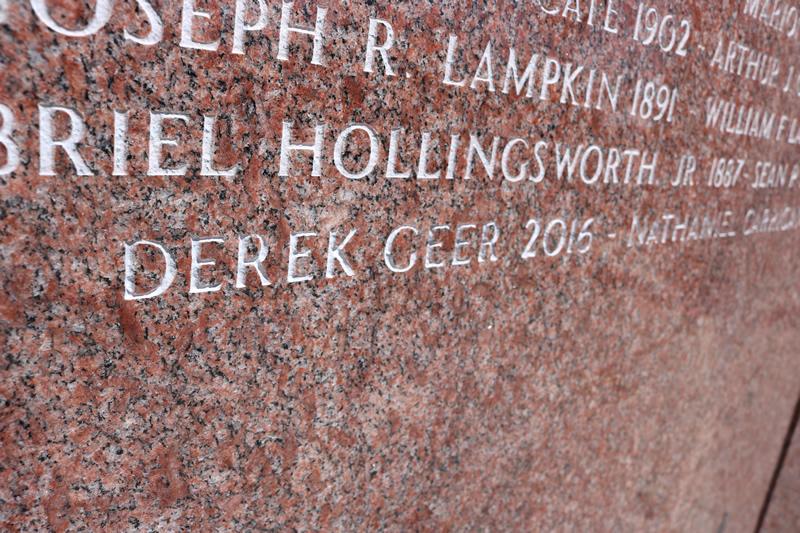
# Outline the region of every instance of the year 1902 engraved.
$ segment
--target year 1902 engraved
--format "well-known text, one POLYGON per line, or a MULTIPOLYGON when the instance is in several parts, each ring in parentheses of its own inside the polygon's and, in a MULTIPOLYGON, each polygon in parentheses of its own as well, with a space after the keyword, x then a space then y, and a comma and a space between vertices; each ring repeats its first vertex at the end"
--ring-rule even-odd
POLYGON ((677 19, 671 14, 663 15, 654 7, 646 7, 646 3, 640 2, 638 7, 634 30, 633 40, 645 46, 656 45, 665 53, 672 53, 678 56, 687 56, 687 48, 691 33, 691 22, 687 19, 677 19))

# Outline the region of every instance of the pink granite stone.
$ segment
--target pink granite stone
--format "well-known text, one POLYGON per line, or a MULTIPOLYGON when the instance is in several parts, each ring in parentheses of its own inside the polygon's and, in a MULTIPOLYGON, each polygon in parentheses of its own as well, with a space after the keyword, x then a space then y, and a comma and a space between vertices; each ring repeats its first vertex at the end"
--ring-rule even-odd
POLYGON ((790 533, 800 531, 800 435, 796 428, 784 460, 781 466, 776 485, 771 495, 762 529, 762 533, 790 533))
MULTIPOLYGON (((0 524, 8 531, 197 530, 753 531, 800 388, 800 228, 744 235, 747 212, 800 207, 797 187, 752 188, 759 160, 795 168, 799 150, 786 129, 779 140, 729 134, 706 125, 708 99, 721 98, 740 106, 761 106, 780 116, 800 117, 799 97, 711 65, 720 40, 746 43, 780 62, 782 75, 800 67, 799 41, 744 13, 744 1, 647 2, 693 27, 685 58, 633 40, 638 2, 618 1, 610 33, 601 18, 547 15, 539 2, 388 2, 294 2, 294 24, 313 28, 318 7, 327 7, 323 65, 311 65, 312 39, 292 33, 288 62, 278 60, 281 3, 268 0, 265 29, 247 34, 244 55, 232 53, 235 2, 200 0, 195 5, 212 18, 194 17, 196 42, 220 41, 217 52, 181 47, 181 1, 152 0, 165 29, 159 43, 145 47, 125 38, 125 31, 142 39, 151 29, 140 3, 118 0, 108 23, 91 37, 68 37, 49 30, 27 2, 0 2, 0 102, 14 113, 20 167, 0 179, 0 339, 5 357, 0 372, 0 524), (558 178, 553 153, 557 144, 659 152, 658 178, 654 184, 594 184, 558 178), (547 172, 542 182, 505 180, 498 161, 493 179, 479 162, 467 181, 464 159, 471 132, 489 146, 492 136, 547 142, 547 172), (562 104, 560 92, 541 99, 538 90, 546 58, 621 78, 618 110, 562 104), (732 212, 737 236, 628 246, 632 217, 732 212), (159 241, 177 259, 176 281, 162 297, 124 300, 124 244, 140 240, 159 241), (40 105, 72 108, 87 124, 80 152, 94 175, 79 175, 63 150, 58 148, 54 175, 43 175, 40 161, 40 105), (378 135, 382 154, 375 172, 352 181, 337 171, 332 155, 337 135, 350 124, 366 124, 378 135), (539 239, 536 257, 523 259, 531 217, 544 223, 561 217, 566 224, 594 219, 590 250, 549 255, 539 239), (431 167, 443 170, 439 180, 385 178, 391 130, 404 128, 402 170, 414 166, 423 131, 432 134, 431 167), (630 112, 638 79, 678 89, 673 122, 657 121, 630 112), (164 131, 179 141, 164 148, 163 167, 189 166, 186 176, 148 173, 150 112, 187 113, 187 124, 171 120, 164 131), (309 155, 296 155, 288 176, 279 176, 282 127, 292 121, 297 142, 309 142, 317 124, 326 124, 320 176, 315 176, 309 155), (264 287, 251 267, 245 289, 236 289, 238 235, 263 234, 271 249, 263 269, 273 284, 264 287), (365 74, 364 53, 370 16, 392 23, 396 42, 388 55, 398 75, 388 76, 382 62, 365 74), (456 224, 500 227, 496 261, 479 261, 478 228, 464 251, 470 265, 452 266, 456 224), (491 39, 496 88, 442 84, 449 35, 459 38, 455 77, 471 80, 491 39), (502 91, 510 47, 523 59, 540 53, 533 98, 502 91), (217 117, 215 167, 241 166, 234 176, 201 176, 203 115, 217 117), (220 291, 190 295, 191 238, 223 237, 204 247, 203 283, 223 283, 220 291), (746 158, 746 176, 730 189, 706 186, 713 159, 746 158), (128 175, 113 175, 114 110, 128 112, 128 175), (397 240, 397 262, 417 252, 417 264, 405 274, 386 268, 383 249, 389 232, 406 224, 420 231, 397 240), (357 230, 346 250, 354 276, 334 262, 334 278, 325 277, 329 233, 357 230), (288 284, 289 241, 298 231, 319 233, 302 241, 313 251, 298 264, 312 280, 288 284), (428 229, 449 224, 436 255, 449 264, 439 270, 423 266, 428 229), (668 184, 688 152, 698 161, 695 185, 675 188, 668 184), (451 134, 461 135, 455 180, 443 177, 451 134)), ((46 0, 55 22, 74 29, 87 26, 96 1, 46 0)), ((370 160, 363 130, 342 156, 347 169, 363 168, 370 160)), ((139 287, 155 287, 163 258, 140 253, 139 287)), ((56 137, 70 131, 63 111, 55 120, 56 137)))

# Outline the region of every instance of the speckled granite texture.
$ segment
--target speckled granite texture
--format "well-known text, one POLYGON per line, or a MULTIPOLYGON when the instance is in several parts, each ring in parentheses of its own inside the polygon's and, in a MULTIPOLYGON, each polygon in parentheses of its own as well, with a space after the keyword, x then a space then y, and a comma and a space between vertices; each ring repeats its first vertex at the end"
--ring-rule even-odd
MULTIPOLYGON (((798 98, 709 66, 719 38, 740 40, 798 67, 799 44, 742 14, 744 1, 649 2, 693 24, 686 58, 632 41, 637 2, 619 1, 618 34, 542 11, 536 2, 295 2, 293 23, 312 28, 317 6, 327 6, 324 66, 311 65, 311 39, 293 34, 288 61, 277 61, 281 4, 269 0, 265 30, 247 34, 245 55, 232 54, 233 2, 197 1, 211 19, 195 18, 196 41, 221 41, 217 52, 180 47, 181 2, 151 1, 165 28, 160 43, 144 47, 123 36, 148 34, 147 19, 133 1, 119 1, 103 30, 83 39, 57 35, 36 18, 29 2, 0 2, 0 102, 14 111, 20 168, 0 178, 0 334, 4 355, 0 376, 0 525, 7 531, 292 530, 753 531, 800 387, 800 230, 632 248, 625 244, 632 215, 712 209, 800 205, 797 189, 713 189, 704 185, 712 157, 744 157, 751 176, 757 158, 796 164, 799 145, 724 134, 704 125, 706 99, 713 96, 800 116, 798 98), (382 166, 363 180, 345 180, 331 163, 335 135, 351 123, 369 124, 380 136, 385 152, 391 129, 406 129, 409 155, 423 131, 433 131, 440 163, 450 134, 471 132, 577 145, 586 143, 659 151, 662 180, 652 186, 590 186, 558 180, 552 162, 542 183, 488 179, 480 165, 473 180, 387 180, 382 166), (512 44, 521 58, 537 53, 623 76, 619 111, 597 110, 502 94, 505 61, 512 44), (460 267, 423 268, 426 229, 433 225, 491 222, 503 229, 497 260, 460 267), (169 291, 159 298, 129 302, 123 299, 123 245, 143 238, 163 243, 176 257, 178 276, 169 291), (68 106, 86 119, 82 154, 95 175, 79 175, 59 148, 54 175, 40 175, 38 105, 68 106), (595 217, 599 231, 588 253, 521 260, 528 217, 595 217), (165 148, 164 166, 189 165, 186 176, 148 175, 148 112, 187 112, 189 125, 166 128, 181 146, 165 148), (680 90, 674 123, 644 121, 627 113, 637 78, 665 83, 680 90), (308 142, 317 123, 327 124, 322 176, 314 177, 309 156, 298 155, 288 177, 277 175, 283 124, 293 121, 298 141, 308 142), (449 34, 458 36, 457 78, 472 76, 489 39, 496 51, 496 92, 441 84, 449 34), (405 223, 420 228, 418 264, 408 273, 391 273, 383 264, 383 243, 391 230, 405 223), (379 64, 371 75, 362 71, 369 17, 390 21, 395 31, 394 78, 379 64), (245 289, 235 289, 237 236, 258 233, 270 242, 265 288, 251 269, 245 289), (226 243, 202 249, 218 265, 203 269, 204 280, 224 283, 220 292, 189 295, 190 238, 221 235, 226 243), (241 166, 233 177, 200 176, 202 115, 219 117, 215 167, 241 166), (319 233, 301 267, 316 276, 306 283, 286 283, 289 235, 306 229, 319 233), (324 278, 327 234, 358 230, 346 251, 356 275, 324 278), (113 175, 113 111, 129 111, 128 175, 113 175), (696 186, 672 189, 665 180, 688 150, 699 162, 696 186)), ((73 28, 85 26, 95 2, 48 0, 57 22, 73 28)), ((348 169, 365 165, 364 149, 345 153, 348 169)), ((443 258, 455 248, 452 234, 441 247, 443 258)), ((157 254, 143 266, 161 268, 157 254)))
POLYGON ((781 469, 777 484, 773 492, 762 530, 765 533, 789 533, 800 531, 800 431, 795 430, 789 449, 781 469))

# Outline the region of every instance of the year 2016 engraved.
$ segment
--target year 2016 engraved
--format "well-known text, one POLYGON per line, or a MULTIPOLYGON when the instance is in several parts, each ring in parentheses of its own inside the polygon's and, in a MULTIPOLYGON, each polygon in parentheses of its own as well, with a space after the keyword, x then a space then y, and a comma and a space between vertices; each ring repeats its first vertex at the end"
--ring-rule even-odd
POLYGON ((577 218, 570 221, 560 218, 555 218, 543 224, 538 219, 529 219, 526 225, 526 229, 532 232, 521 255, 522 259, 529 259, 537 256, 537 251, 541 249, 547 257, 553 257, 562 254, 586 254, 591 248, 593 239, 592 226, 595 218, 590 218, 582 222, 577 218))

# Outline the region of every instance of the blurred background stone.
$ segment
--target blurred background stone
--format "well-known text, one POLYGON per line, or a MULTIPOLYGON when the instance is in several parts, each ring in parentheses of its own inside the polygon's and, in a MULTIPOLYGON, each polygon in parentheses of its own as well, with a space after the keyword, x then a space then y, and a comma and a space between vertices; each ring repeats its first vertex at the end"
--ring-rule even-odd
MULTIPOLYGON (((796 186, 753 187, 768 180, 766 161, 787 168, 786 183, 799 159, 790 129, 799 97, 782 86, 800 67, 797 39, 779 18, 749 16, 744 1, 642 2, 607 2, 591 16, 564 1, 553 16, 538 2, 294 2, 291 24, 311 30, 326 7, 319 65, 311 36, 291 33, 286 62, 280 59, 281 2, 267 1, 263 29, 247 32, 236 54, 234 2, 197 1, 206 18, 181 14, 188 2, 152 1, 163 35, 141 2, 116 1, 103 28, 84 38, 58 34, 31 7, 44 5, 55 24, 73 31, 103 22, 95 2, 0 2, 0 101, 13 115, 18 168, 0 177, 0 337, 3 341, 0 518, 6 530, 280 530, 753 531, 800 391, 799 231, 763 215, 800 206, 796 186), (555 148, 593 146, 659 154, 654 183, 592 183, 560 177, 555 148), (124 299, 124 243, 157 241, 176 259, 176 280, 161 297, 134 301, 124 299), (73 110, 86 124, 79 152, 93 175, 83 175, 62 148, 56 148, 52 176, 41 167, 42 114, 56 106, 73 110), (333 161, 337 136, 352 124, 368 125, 379 140, 380 164, 363 179, 346 179, 333 161), (498 152, 493 178, 476 158, 471 180, 463 179, 471 134, 490 156, 492 140, 526 139, 508 158, 518 171, 524 154, 536 174, 535 143, 544 142, 542 181, 506 179, 498 152), (576 106, 563 77, 579 65, 619 87, 619 103, 583 106, 583 85, 576 85, 576 106), (687 240, 663 219, 731 213, 733 237, 687 240), (262 234, 271 252, 263 264, 269 287, 248 266, 245 288, 235 288, 239 236, 262 234), (325 147, 317 173, 308 152, 293 155, 288 175, 280 176, 281 140, 290 121, 294 143, 310 143, 320 123, 325 147), (371 17, 391 23, 395 42, 387 54, 394 77, 380 58, 364 72, 371 17), (770 140, 723 131, 756 107, 776 114, 770 140), (503 87, 512 46, 521 68, 537 53, 532 98, 503 87), (538 239, 525 259, 533 220, 556 231, 591 223, 592 243, 538 239), (187 115, 165 121, 162 168, 188 167, 184 176, 151 171, 153 113, 187 115), (191 239, 223 237, 202 247, 201 285, 222 284, 219 292, 190 293, 191 239), (240 168, 230 176, 202 175, 204 117, 215 117, 213 169, 240 168), (736 72, 744 60, 779 62, 778 82, 762 84, 736 72), (746 161, 736 186, 708 186, 719 160, 746 161), (413 172, 409 179, 387 179, 391 131, 402 128, 400 170, 413 172), (412 225, 397 241, 396 265, 418 258, 406 274, 386 268, 385 243, 392 230, 412 225), (330 233, 341 243, 352 229, 357 231, 344 250, 354 276, 336 259, 327 278, 330 233), (429 172, 441 171, 439 179, 419 180, 418 157, 425 131, 431 134, 429 172), (493 221, 500 232, 495 251, 480 259, 479 229, 493 221), (128 112, 126 153, 115 159, 115 112, 128 112), (304 232, 296 273, 313 279, 288 283, 292 236, 304 232), (457 225, 475 225, 462 252, 470 264, 455 267, 457 225), (453 180, 444 176, 453 134, 461 141, 453 180), (444 84, 450 36, 456 36, 452 77, 464 86, 444 84), (670 185, 689 161, 697 163, 693 185, 670 185), (665 224, 648 228, 640 244, 631 229, 634 217, 665 224), (426 246, 440 238, 430 263, 448 261, 444 268, 425 268, 426 246), (708 106, 730 102, 713 126, 708 106), (542 93, 547 73, 553 79, 558 65, 562 78, 542 93), (643 44, 663 24, 665 34, 643 44), (429 229, 448 225, 431 240, 429 229)), ((769 524, 792 524, 796 515, 797 443, 782 472, 769 524)), ((339 154, 351 172, 370 164, 367 134, 361 129, 339 154)), ((138 288, 154 288, 164 259, 153 249, 139 254, 138 288)), ((71 132, 68 111, 54 111, 53 136, 61 140, 71 132)), ((258 27, 255 1, 243 21, 258 27)), ((378 44, 385 42, 386 27, 376 26, 378 44)))

